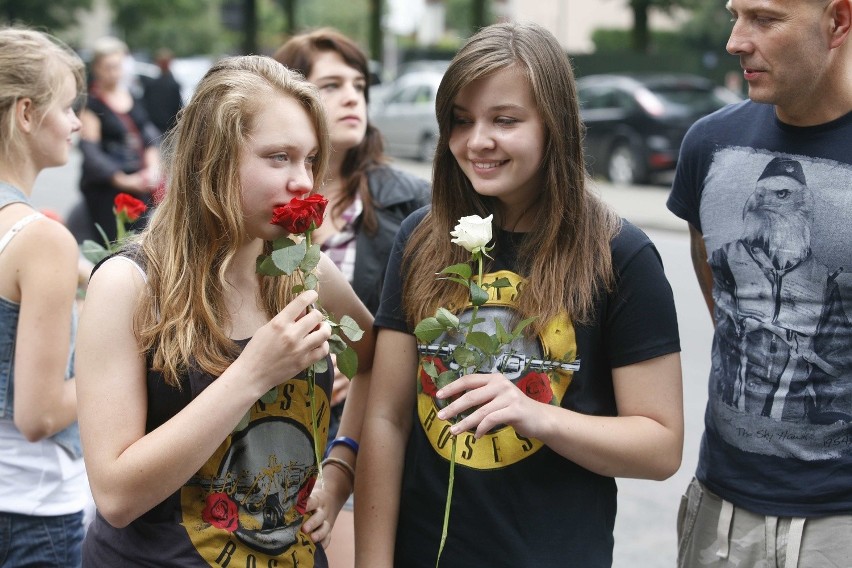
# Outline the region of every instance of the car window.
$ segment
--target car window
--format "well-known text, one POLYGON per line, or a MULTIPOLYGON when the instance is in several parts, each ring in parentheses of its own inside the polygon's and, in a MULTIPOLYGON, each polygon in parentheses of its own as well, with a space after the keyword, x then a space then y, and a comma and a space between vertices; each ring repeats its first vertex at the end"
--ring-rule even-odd
POLYGON ((414 102, 419 104, 430 103, 432 99, 431 95, 431 91, 430 87, 424 85, 419 88, 416 93, 414 102))
POLYGON ((612 90, 607 87, 591 87, 579 90, 580 105, 585 109, 591 110, 607 108, 611 108, 615 102, 612 90))
POLYGON ((611 95, 613 101, 612 106, 626 110, 631 111, 635 109, 637 105, 636 101, 633 95, 623 90, 614 90, 611 95))
POLYGON ((674 88, 654 88, 653 92, 667 103, 685 107, 695 112, 704 114, 712 112, 728 104, 731 101, 718 96, 714 90, 710 89, 676 87, 674 88))
POLYGON ((580 106, 586 110, 609 109, 614 109, 633 110, 636 106, 636 102, 631 94, 620 89, 604 86, 599 86, 579 90, 580 106))
POLYGON ((387 102, 391 103, 413 103, 416 97, 419 89, 419 86, 411 86, 403 88, 391 95, 387 102))

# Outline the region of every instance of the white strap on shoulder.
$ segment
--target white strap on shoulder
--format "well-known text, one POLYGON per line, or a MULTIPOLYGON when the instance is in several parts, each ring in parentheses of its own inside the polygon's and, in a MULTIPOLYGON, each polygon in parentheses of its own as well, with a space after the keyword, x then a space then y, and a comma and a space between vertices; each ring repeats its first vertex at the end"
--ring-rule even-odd
POLYGON ((106 263, 116 260, 122 260, 131 263, 135 267, 142 277, 147 284, 147 276, 145 272, 142 268, 137 262, 132 259, 122 255, 116 255, 104 262, 106 263))
POLYGON ((0 239, 0 254, 2 252, 14 236, 18 233, 27 225, 33 221, 34 221, 45 216, 40 213, 33 213, 17 221, 0 239))

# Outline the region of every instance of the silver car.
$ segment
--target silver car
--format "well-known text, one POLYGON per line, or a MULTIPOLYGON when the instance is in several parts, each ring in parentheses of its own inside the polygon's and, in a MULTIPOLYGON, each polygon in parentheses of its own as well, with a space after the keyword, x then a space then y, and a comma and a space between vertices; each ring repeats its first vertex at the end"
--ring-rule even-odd
POLYGON ((438 87, 443 76, 442 72, 426 70, 406 73, 384 88, 380 96, 374 97, 371 89, 370 121, 383 133, 386 152, 392 156, 418 159, 422 161, 432 161, 438 136, 438 126, 435 114, 435 100, 438 87))

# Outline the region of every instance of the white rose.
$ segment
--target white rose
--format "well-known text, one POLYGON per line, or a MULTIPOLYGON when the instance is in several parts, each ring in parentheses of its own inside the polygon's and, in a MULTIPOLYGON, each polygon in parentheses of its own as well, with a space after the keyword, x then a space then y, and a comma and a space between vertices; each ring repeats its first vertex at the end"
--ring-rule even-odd
POLYGON ((461 246, 473 254, 484 252, 484 247, 492 240, 492 222, 493 214, 484 219, 476 215, 472 215, 460 219, 454 230, 450 232, 451 236, 455 238, 450 242, 461 246))

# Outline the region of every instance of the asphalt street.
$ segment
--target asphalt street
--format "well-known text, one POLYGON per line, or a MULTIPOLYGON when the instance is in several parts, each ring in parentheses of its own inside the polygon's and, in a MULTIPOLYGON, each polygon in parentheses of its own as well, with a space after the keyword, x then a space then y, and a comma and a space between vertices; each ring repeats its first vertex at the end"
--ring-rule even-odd
MULTIPOLYGON (((669 190, 665 185, 621 187, 596 180, 594 189, 623 216, 645 230, 660 251, 675 297, 681 336, 686 430, 683 463, 677 474, 663 482, 619 479, 619 508, 615 530, 615 549, 614 568, 670 568, 676 564, 676 517, 680 499, 695 469, 707 395, 707 378, 712 327, 691 267, 686 224, 667 211, 664 204, 669 190)), ((32 199, 36 207, 49 209, 64 217, 80 199, 78 188, 80 153, 75 149, 67 166, 43 171, 37 180, 32 199)), ((431 164, 397 160, 396 165, 426 179, 431 177, 431 164)), ((581 568, 583 564, 580 558, 566 564, 581 568)))

